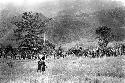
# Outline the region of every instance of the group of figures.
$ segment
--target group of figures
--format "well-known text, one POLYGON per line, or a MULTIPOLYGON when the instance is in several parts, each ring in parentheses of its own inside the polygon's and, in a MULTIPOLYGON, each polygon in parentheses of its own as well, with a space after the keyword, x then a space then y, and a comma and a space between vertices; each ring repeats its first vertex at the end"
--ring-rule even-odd
POLYGON ((46 57, 54 57, 55 60, 56 58, 59 59, 60 57, 64 57, 63 58, 67 56, 72 55, 79 57, 83 57, 81 56, 93 58, 107 56, 107 57, 114 56, 124 55, 125 53, 125 45, 120 45, 116 47, 108 47, 105 49, 100 49, 99 47, 95 49, 83 49, 82 47, 76 48, 72 48, 66 51, 64 51, 61 47, 61 46, 57 49, 52 49, 48 51, 46 50, 45 52, 45 50, 38 53, 38 50, 34 49, 28 49, 26 48, 21 50, 17 48, 14 48, 10 46, 8 46, 5 48, 0 48, 0 58, 4 58, 6 59, 10 58, 15 60, 16 59, 22 60, 23 58, 23 60, 28 59, 39 59, 39 55, 45 53, 43 54, 47 56, 44 57, 48 58, 46 57))
POLYGON ((107 47, 104 49, 99 48, 99 47, 91 49, 87 48, 89 49, 83 49, 82 47, 76 48, 72 48, 67 51, 66 52, 60 49, 58 51, 56 54, 57 59, 59 57, 63 57, 63 58, 67 56, 72 55, 79 57, 84 57, 95 58, 107 56, 106 57, 114 56, 115 57, 120 56, 125 54, 125 45, 123 44, 120 45, 112 47, 107 47))
POLYGON ((82 47, 79 47, 79 49, 70 49, 68 52, 68 54, 73 54, 78 57, 82 56, 87 57, 93 58, 104 57, 104 56, 108 57, 112 56, 116 57, 122 55, 124 55, 125 53, 125 45, 120 45, 117 47, 108 47, 104 49, 98 48, 100 47, 93 49, 82 49, 82 47))
POLYGON ((4 48, 0 48, 0 58, 9 59, 14 59, 12 60, 20 59, 18 60, 25 59, 23 60, 28 59, 37 59, 37 56, 35 56, 35 52, 34 50, 31 54, 31 50, 21 50, 21 53, 20 50, 17 48, 8 47, 4 48))

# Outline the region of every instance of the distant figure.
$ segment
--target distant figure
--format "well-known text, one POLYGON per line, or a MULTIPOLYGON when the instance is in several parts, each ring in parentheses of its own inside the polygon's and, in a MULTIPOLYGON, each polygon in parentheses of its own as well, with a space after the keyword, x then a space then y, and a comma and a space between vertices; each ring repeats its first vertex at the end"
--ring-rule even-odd
POLYGON ((62 52, 63 54, 63 50, 61 46, 57 49, 57 59, 60 59, 58 58, 63 57, 62 52))
POLYGON ((11 69, 13 67, 13 63, 12 62, 8 62, 7 64, 11 69))
POLYGON ((38 62, 38 67, 37 72, 40 70, 41 73, 41 70, 43 75, 45 71, 45 67, 47 67, 44 60, 45 60, 45 56, 43 56, 38 62), (42 60, 41 61, 41 59, 42 59, 42 60))

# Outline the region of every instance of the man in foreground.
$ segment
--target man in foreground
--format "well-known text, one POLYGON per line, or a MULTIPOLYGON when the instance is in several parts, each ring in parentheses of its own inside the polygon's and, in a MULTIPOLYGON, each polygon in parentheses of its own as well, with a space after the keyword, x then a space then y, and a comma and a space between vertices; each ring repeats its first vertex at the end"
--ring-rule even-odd
POLYGON ((38 62, 38 67, 37 72, 40 71, 41 73, 41 70, 43 75, 45 71, 46 66, 47 67, 45 63, 45 56, 43 56, 38 62))

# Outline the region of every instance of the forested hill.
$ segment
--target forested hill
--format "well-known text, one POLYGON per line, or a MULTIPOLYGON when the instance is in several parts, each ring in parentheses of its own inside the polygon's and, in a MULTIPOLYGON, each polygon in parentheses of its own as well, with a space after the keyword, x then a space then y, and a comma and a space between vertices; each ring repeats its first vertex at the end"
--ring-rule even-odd
MULTIPOLYGON (((63 43, 67 43, 71 42, 75 40, 79 40, 80 38, 84 38, 85 35, 86 37, 91 34, 90 33, 89 30, 88 30, 90 26, 89 22, 84 18, 89 16, 89 15, 84 13, 84 15, 71 15, 64 12, 67 12, 67 10, 62 10, 64 11, 60 11, 57 16, 53 17, 51 21, 48 23, 47 23, 46 27, 43 28, 46 30, 46 34, 49 41, 56 43, 54 44, 63 43)), ((0 37, 1 35, 0 39, 1 37, 0 41, 5 43, 6 44, 10 42, 10 43, 14 42, 15 36, 13 36, 13 29, 14 29, 18 28, 14 25, 12 25, 11 21, 16 20, 20 20, 21 16, 21 14, 16 14, 14 15, 14 14, 7 17, 3 16, 1 22, 0 21, 1 30, 0 37), (14 16, 17 16, 15 19, 14 16), (12 38, 12 42, 11 40, 12 38)), ((43 19, 41 20, 46 21, 47 17, 45 17, 41 12, 40 14, 40 18, 38 19, 43 19)))
MULTIPOLYGON (((16 28, 18 27, 11 23, 14 21, 20 21, 21 19, 22 13, 20 14, 15 15, 17 14, 13 15, 11 15, 7 17, 3 17, 1 18, 2 20, 0 22, 1 31, 0 32, 0 43, 3 43, 4 45, 11 44, 14 46, 17 44, 18 44, 17 38, 18 37, 14 36, 14 31, 12 30, 18 29, 16 28)), ((42 21, 46 21, 48 18, 43 15, 44 14, 39 13, 39 19, 42 21)), ((34 14, 36 13, 35 11, 34 14)))
MULTIPOLYGON (((75 11, 74 10, 69 8, 69 9, 60 10, 57 14, 57 15, 51 18, 53 20, 51 20, 47 23, 45 27, 41 27, 46 30, 46 38, 50 41, 56 44, 64 43, 62 44, 70 43, 74 41, 82 41, 85 39, 90 39, 94 40, 96 36, 95 31, 97 27, 105 25, 108 27, 112 28, 112 33, 115 37, 113 41, 117 41, 119 42, 124 41, 124 30, 125 32, 124 25, 125 25, 124 20, 124 14, 125 12, 124 8, 120 7, 116 7, 114 8, 96 11, 89 13, 85 12, 75 11)), ((15 45, 14 38, 15 40, 15 36, 13 36, 13 29, 14 29, 18 28, 10 22, 13 20, 19 20, 22 14, 23 13, 8 13, 11 11, 6 11, 4 10, 1 14, 3 14, 3 16, 1 15, 0 28, 1 26, 0 35, 0 42, 3 43, 7 44, 10 43, 14 43, 15 45), (16 18, 12 18, 15 16, 17 16, 16 18), (5 13, 6 15, 6 16, 4 15, 5 13), (11 40, 12 38, 12 42, 11 40)), ((46 19, 50 19, 41 13, 39 13, 40 17, 39 19, 42 19, 42 21, 46 21, 46 19)), ((36 13, 35 11, 34 13, 36 13)))

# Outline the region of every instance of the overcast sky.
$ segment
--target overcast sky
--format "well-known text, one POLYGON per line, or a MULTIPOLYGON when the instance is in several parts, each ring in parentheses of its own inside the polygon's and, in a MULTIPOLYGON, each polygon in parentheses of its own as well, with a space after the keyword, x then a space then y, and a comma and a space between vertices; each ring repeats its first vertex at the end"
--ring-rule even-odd
POLYGON ((35 5, 39 3, 42 3, 48 1, 52 2, 55 1, 59 1, 57 0, 0 0, 1 5, 2 4, 6 4, 11 3, 15 5, 21 6, 22 5, 35 5))
MULTIPOLYGON (((12 3, 12 4, 21 6, 22 5, 35 5, 39 3, 48 2, 48 1, 51 2, 60 1, 58 0, 0 0, 0 4, 5 4, 12 3)), ((124 3, 125 5, 125 0, 111 0, 114 1, 120 1, 124 3)), ((88 0, 90 1, 92 0, 88 0)))
POLYGON ((57 2, 59 0, 0 0, 0 4, 2 5, 6 5, 11 4, 15 6, 23 6, 27 7, 36 6, 38 4, 46 2, 57 2))
MULTIPOLYGON (((62 0, 0 0, 0 4, 3 5, 12 4, 18 6, 32 6, 36 5, 40 3, 49 2, 57 2, 62 0)), ((113 1, 119 1, 125 4, 125 0, 112 0, 113 1)), ((70 0, 65 0, 68 1, 70 0)), ((87 0, 90 1, 92 0, 87 0)), ((86 0, 82 0, 84 1, 86 0)), ((74 1, 75 1, 76 0, 74 0, 74 1)), ((107 1, 108 0, 106 0, 106 1, 107 1)), ((110 0, 110 1, 111 1, 111 0, 110 0)))
MULTIPOLYGON (((78 6, 74 8, 78 9, 79 8, 78 5, 81 5, 82 5, 82 2, 83 4, 83 6, 82 6, 81 6, 81 10, 82 8, 85 9, 88 5, 84 4, 88 1, 92 2, 90 5, 89 3, 90 6, 94 4, 95 5, 94 7, 97 5, 98 7, 98 4, 100 4, 99 6, 102 4, 98 3, 98 1, 106 2, 107 1, 118 1, 122 2, 123 5, 125 5, 125 0, 96 0, 95 1, 94 3, 93 1, 95 0, 5 0, 0 0, 0 10, 4 9, 8 9, 16 11, 20 9, 21 11, 24 10, 24 11, 26 10, 35 11, 33 10, 42 12, 44 15, 51 17, 51 16, 55 16, 57 13, 59 11, 63 9, 68 8, 73 4, 75 4, 74 6, 78 6), (73 3, 72 1, 73 1, 75 2, 73 3), (96 5, 95 4, 96 2, 96 5), (85 5, 85 8, 84 6, 85 5)), ((93 7, 94 6, 90 7, 90 8, 94 8, 93 7)))

